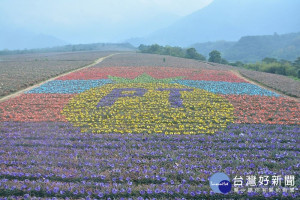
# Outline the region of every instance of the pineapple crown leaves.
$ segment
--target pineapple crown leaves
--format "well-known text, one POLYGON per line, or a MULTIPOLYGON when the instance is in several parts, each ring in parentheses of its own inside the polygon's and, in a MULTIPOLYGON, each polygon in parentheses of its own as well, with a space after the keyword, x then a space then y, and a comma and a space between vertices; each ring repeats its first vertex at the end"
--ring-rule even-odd
POLYGON ((151 76, 145 73, 142 74, 133 79, 119 77, 113 76, 108 75, 110 76, 107 77, 116 83, 170 83, 177 80, 181 80, 185 77, 181 76, 168 78, 158 79, 154 78, 151 76))

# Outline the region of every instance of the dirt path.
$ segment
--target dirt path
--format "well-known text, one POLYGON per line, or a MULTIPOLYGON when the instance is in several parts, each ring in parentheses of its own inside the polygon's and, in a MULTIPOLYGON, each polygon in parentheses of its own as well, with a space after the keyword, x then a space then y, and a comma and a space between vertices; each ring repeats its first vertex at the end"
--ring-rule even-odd
POLYGON ((253 81, 246 77, 242 75, 237 71, 233 70, 230 71, 239 77, 242 78, 246 80, 250 83, 258 86, 271 91, 281 95, 282 96, 286 97, 287 98, 291 99, 295 101, 300 102, 300 98, 292 97, 285 94, 279 91, 274 89, 258 83, 258 82, 253 81))
POLYGON ((83 67, 67 72, 51 78, 47 80, 34 85, 24 89, 11 94, 1 98, 0 101, 0 103, 4 101, 17 96, 25 92, 37 87, 41 86, 41 85, 53 80, 71 73, 76 72, 83 69, 91 67, 101 62, 105 59, 109 57, 113 56, 120 53, 114 53, 116 54, 107 55, 109 56, 102 57, 96 60, 92 63, 83 67))

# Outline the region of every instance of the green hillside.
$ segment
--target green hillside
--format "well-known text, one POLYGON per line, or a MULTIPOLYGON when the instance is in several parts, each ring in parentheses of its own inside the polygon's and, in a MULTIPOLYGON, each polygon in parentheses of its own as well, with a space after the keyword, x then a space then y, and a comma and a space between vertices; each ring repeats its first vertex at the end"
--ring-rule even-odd
POLYGON ((285 60, 294 61, 300 54, 300 33, 294 33, 279 35, 275 33, 274 35, 256 36, 248 36, 242 37, 239 41, 235 42, 220 41, 216 42, 198 43, 192 46, 200 53, 206 56, 213 50, 217 50, 221 52, 223 57, 229 61, 234 62, 232 61, 253 62, 260 61, 266 57, 270 57, 275 58, 279 60, 283 59, 285 60))

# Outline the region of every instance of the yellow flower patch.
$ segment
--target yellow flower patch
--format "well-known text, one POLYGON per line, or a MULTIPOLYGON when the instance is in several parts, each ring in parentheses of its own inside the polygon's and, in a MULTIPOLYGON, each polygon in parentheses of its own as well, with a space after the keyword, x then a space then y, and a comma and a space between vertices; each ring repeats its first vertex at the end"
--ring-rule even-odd
POLYGON ((74 126, 81 127, 82 131, 91 131, 95 133, 153 133, 176 134, 188 134, 213 133, 218 130, 225 127, 229 123, 233 122, 233 114, 234 108, 227 100, 217 95, 204 90, 177 84, 155 83, 121 83, 119 84, 108 84, 101 87, 94 88, 79 94, 70 100, 67 106, 63 109, 62 113, 74 126), (177 92, 173 92, 170 90, 176 90, 177 92))

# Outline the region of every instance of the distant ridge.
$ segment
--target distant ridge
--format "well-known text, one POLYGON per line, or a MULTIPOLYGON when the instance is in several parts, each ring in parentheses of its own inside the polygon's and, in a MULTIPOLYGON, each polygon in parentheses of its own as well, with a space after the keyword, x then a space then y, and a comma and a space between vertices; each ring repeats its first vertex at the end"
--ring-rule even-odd
POLYGON ((133 44, 138 45, 137 43, 150 44, 157 43, 163 45, 176 45, 185 47, 195 43, 221 40, 236 41, 243 36, 250 35, 270 35, 276 32, 279 34, 291 33, 300 31, 300 14, 299 10, 300 6, 300 1, 294 0, 214 0, 210 5, 183 18, 182 18, 172 25, 156 32, 145 38, 139 38, 128 41, 133 44))
POLYGON ((59 52, 67 52, 88 51, 133 51, 137 49, 129 43, 93 43, 91 44, 83 44, 67 45, 54 47, 48 48, 44 48, 32 49, 26 50, 28 49, 22 50, 11 50, 13 51, 8 50, 0 51, 0 55, 16 54, 35 53, 59 52))
POLYGON ((278 59, 283 59, 293 61, 300 56, 300 32, 298 33, 294 33, 278 35, 278 34, 258 36, 246 36, 242 38, 236 42, 231 42, 223 41, 213 42, 199 43, 192 45, 198 52, 208 57, 209 52, 213 50, 217 50, 221 52, 223 57, 229 61, 233 61, 254 62, 259 61, 266 57, 270 57, 278 59))
POLYGON ((11 29, 4 27, 0 27, 4 29, 2 30, 1 28, 0 35, 0 50, 9 49, 9 50, 26 49, 47 48, 56 46, 60 46, 68 44, 69 43, 51 35, 43 34, 35 34, 21 29, 19 30, 9 30, 11 29))

